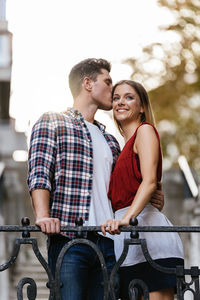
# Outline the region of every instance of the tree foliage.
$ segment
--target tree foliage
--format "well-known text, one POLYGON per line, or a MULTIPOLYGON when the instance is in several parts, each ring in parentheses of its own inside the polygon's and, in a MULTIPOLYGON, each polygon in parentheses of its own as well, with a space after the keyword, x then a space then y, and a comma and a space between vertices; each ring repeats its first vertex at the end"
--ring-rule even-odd
POLYGON ((124 61, 133 67, 132 79, 138 81, 142 82, 149 92, 150 97, 158 129, 160 133, 165 162, 169 164, 176 164, 178 155, 185 155, 190 165, 200 172, 200 4, 199 0, 158 0, 159 5, 170 10, 174 17, 174 23, 161 29, 165 38, 164 42, 156 43, 146 46, 143 50, 143 54, 138 58, 130 58, 124 61))

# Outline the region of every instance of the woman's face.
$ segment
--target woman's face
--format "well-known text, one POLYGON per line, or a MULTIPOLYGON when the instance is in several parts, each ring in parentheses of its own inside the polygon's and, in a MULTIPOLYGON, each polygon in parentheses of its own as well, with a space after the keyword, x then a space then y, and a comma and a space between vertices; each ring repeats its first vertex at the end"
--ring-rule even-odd
POLYGON ((115 119, 121 123, 121 122, 129 120, 132 121, 136 120, 140 121, 141 117, 141 113, 145 111, 141 105, 141 102, 139 96, 133 87, 127 84, 121 84, 116 87, 113 96, 113 103, 112 101, 113 107, 113 111, 115 119))

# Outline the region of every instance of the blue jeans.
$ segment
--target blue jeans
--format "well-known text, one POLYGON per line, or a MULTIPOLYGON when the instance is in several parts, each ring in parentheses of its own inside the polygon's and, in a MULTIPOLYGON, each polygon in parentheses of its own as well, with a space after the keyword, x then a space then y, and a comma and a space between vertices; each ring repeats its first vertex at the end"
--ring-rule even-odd
MULTIPOLYGON (((104 295, 103 278, 101 266, 97 255, 91 247, 87 245, 83 244, 76 244, 71 247, 64 256, 63 261, 61 266, 60 277, 62 284, 61 292, 61 296, 62 300, 102 300, 104 295)), ((110 239, 99 235, 95 235, 98 237, 91 241, 93 241, 102 253, 104 257, 108 273, 109 276, 116 262, 115 258, 113 241, 110 239)), ((54 276, 55 276, 55 272, 56 262, 59 254, 63 246, 70 240, 66 238, 62 238, 55 242, 55 240, 51 240, 48 252, 48 257, 49 265, 51 269, 54 276)), ((119 282, 117 274, 115 281, 116 281, 116 291, 119 290, 118 282, 119 282)))

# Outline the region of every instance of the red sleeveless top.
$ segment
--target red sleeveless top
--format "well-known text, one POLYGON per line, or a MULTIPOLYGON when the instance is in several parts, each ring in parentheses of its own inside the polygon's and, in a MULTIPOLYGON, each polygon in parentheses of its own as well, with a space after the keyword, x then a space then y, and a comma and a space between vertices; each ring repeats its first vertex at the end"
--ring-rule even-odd
POLYGON ((162 155, 160 143, 160 139, 157 131, 155 127, 149 123, 143 122, 145 123, 140 124, 136 130, 134 134, 128 141, 125 145, 117 160, 114 170, 111 176, 108 195, 109 199, 111 199, 112 205, 114 211, 125 207, 130 206, 140 185, 142 181, 142 177, 140 169, 140 164, 138 155, 133 151, 133 147, 137 133, 138 128, 144 124, 148 124, 154 128, 157 137, 159 142, 159 160, 157 170, 157 180, 160 181, 162 174, 162 155))

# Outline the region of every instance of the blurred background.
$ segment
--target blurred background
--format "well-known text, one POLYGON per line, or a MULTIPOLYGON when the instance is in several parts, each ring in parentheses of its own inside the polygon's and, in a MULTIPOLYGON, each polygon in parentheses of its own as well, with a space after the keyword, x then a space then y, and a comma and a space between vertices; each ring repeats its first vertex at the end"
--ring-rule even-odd
MULTIPOLYGON (((20 224, 21 217, 28 216, 34 225, 31 203, 26 184, 27 170, 27 151, 31 129, 35 121, 46 111, 62 111, 73 104, 68 85, 68 75, 72 66, 81 60, 89 57, 104 58, 112 63, 111 75, 114 83, 119 80, 131 78, 142 83, 149 93, 162 143, 164 163, 163 176, 163 186, 165 197, 165 205, 164 212, 175 225, 200 225, 199 187, 200 165, 200 11, 200 0, 87 0, 83 1, 79 0, 68 1, 64 0, 0 0, 0 224, 20 224)), ((182 234, 187 264, 200 265, 200 259, 198 255, 199 241, 197 234, 182 234)), ((10 272, 0 274, 0 287, 6 284, 8 288, 0 289, 0 299, 17 299, 9 295, 9 286, 15 286, 21 271, 20 264, 10 272)), ((115 135, 123 148, 123 142, 112 121, 112 114, 99 111, 96 118, 105 124, 108 131, 115 135)), ((12 250, 12 243, 17 235, 12 233, 0 236, 5 243, 0 243, 0 260, 5 260, 12 250)), ((19 257, 24 264, 25 258, 34 259, 27 248, 19 257)), ((44 252, 44 241, 42 237, 40 243, 44 252)), ((42 273, 39 265, 35 272, 42 273)), ((46 292, 41 289, 41 295, 46 292)))

